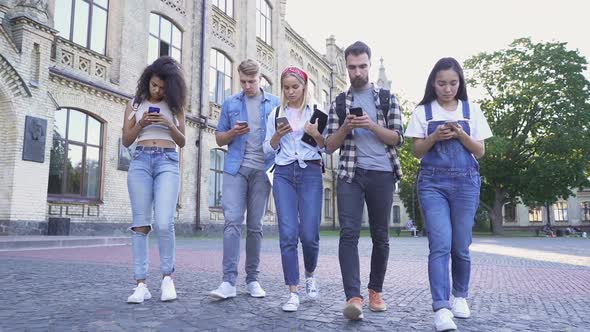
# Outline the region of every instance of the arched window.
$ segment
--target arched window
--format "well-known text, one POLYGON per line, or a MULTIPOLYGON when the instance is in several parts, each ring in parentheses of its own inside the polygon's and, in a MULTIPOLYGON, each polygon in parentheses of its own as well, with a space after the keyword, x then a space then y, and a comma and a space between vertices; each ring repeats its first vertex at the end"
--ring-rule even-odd
POLYGON ((53 130, 53 142, 50 154, 50 165, 48 191, 49 197, 98 200, 100 195, 102 167, 103 128, 101 122, 89 115, 78 110, 65 108, 55 111, 55 124, 53 130))
POLYGON ((272 13, 272 10, 269 4, 266 0, 257 0, 256 15, 256 25, 257 37, 267 44, 271 46, 272 13))
POLYGON ((221 149, 210 149, 210 165, 209 188, 209 206, 213 208, 221 208, 222 189, 223 181, 223 174, 225 151, 221 149))
POLYGON ((209 100, 219 105, 223 104, 224 99, 232 94, 232 63, 224 54, 215 49, 211 49, 210 54, 210 83, 209 81, 210 93, 209 100))
POLYGON ((218 8, 226 14, 231 17, 233 17, 233 0, 212 0, 212 4, 218 8))
POLYGON ((151 63, 158 58, 162 56, 170 56, 179 62, 181 62, 182 41, 182 33, 179 28, 166 18, 152 12, 150 15, 149 35, 148 48, 148 63, 151 63))
POLYGON ((107 26, 108 0, 56 0, 55 4, 54 27, 58 32, 60 36, 82 46, 90 49, 101 54, 105 54, 107 30, 107 26))
POLYGON ((272 93, 272 86, 270 82, 266 77, 261 75, 261 79, 260 86, 264 91, 268 93, 272 93))
POLYGON ((333 218, 332 211, 332 193, 331 189, 327 188, 325 189, 324 190, 324 215, 326 219, 330 219, 333 218))

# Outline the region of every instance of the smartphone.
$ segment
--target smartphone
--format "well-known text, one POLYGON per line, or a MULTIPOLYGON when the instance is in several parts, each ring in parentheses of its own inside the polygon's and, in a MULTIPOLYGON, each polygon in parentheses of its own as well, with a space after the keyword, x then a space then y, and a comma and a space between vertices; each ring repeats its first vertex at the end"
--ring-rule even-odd
POLYGON ((360 107, 352 107, 354 108, 350 108, 350 114, 357 116, 363 116, 363 109, 360 107))
POLYGON ((158 107, 150 106, 148 109, 148 113, 160 113, 160 108, 158 107))
POLYGON ((287 125, 286 126, 290 125, 288 120, 287 117, 279 117, 277 118, 276 119, 276 127, 279 128, 277 127, 281 124, 287 125))
POLYGON ((243 127, 247 127, 248 125, 247 121, 239 120, 238 121, 237 119, 236 124, 243 127))
POLYGON ((457 125, 458 127, 458 122, 455 120, 447 120, 446 122, 445 120, 445 125, 447 128, 451 128, 452 129, 456 127, 457 125))

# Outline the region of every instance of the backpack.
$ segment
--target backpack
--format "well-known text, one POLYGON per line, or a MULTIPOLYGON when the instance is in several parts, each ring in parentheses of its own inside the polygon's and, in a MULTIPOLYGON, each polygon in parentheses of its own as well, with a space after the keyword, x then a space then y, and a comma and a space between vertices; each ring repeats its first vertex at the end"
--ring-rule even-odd
MULTIPOLYGON (((341 92, 336 98, 335 104, 337 105, 335 110, 339 120, 339 126, 342 126, 346 117, 346 92, 341 92)), ((387 126, 389 108, 390 104, 391 91, 384 89, 380 89, 379 94, 380 108, 383 113, 384 119, 387 126)))

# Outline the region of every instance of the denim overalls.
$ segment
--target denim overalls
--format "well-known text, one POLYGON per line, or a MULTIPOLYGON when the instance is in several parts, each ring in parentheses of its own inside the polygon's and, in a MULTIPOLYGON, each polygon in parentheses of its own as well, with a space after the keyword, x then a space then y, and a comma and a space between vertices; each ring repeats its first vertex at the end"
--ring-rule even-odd
MULTIPOLYGON (((472 228, 479 203, 480 185, 479 165, 472 153, 467 150, 457 138, 446 141, 440 141, 436 143, 421 161, 421 167, 418 180, 418 194, 428 234, 430 252, 428 262, 428 271, 434 311, 443 308, 450 308, 449 299, 450 295, 449 264, 449 258, 452 258, 452 292, 455 297, 467 297, 470 274, 470 258, 469 249, 472 239, 472 228)), ((431 104, 426 104, 425 109, 427 125, 427 135, 432 134, 444 122, 433 119, 432 108, 431 104)), ((462 101, 462 108, 463 120, 457 121, 468 135, 472 132, 469 123, 470 115, 469 102, 462 101)))

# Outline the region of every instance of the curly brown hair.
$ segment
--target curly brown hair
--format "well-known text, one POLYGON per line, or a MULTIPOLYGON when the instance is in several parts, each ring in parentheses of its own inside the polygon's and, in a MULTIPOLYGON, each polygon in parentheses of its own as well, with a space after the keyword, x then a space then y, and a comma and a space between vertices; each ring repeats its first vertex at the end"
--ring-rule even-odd
POLYGON ((137 90, 136 89, 134 104, 139 105, 145 100, 149 98, 149 81, 154 75, 165 82, 165 90, 164 99, 174 114, 181 112, 186 104, 187 94, 187 88, 183 73, 179 63, 169 56, 162 56, 154 61, 151 65, 147 66, 144 70, 138 81, 137 90))

